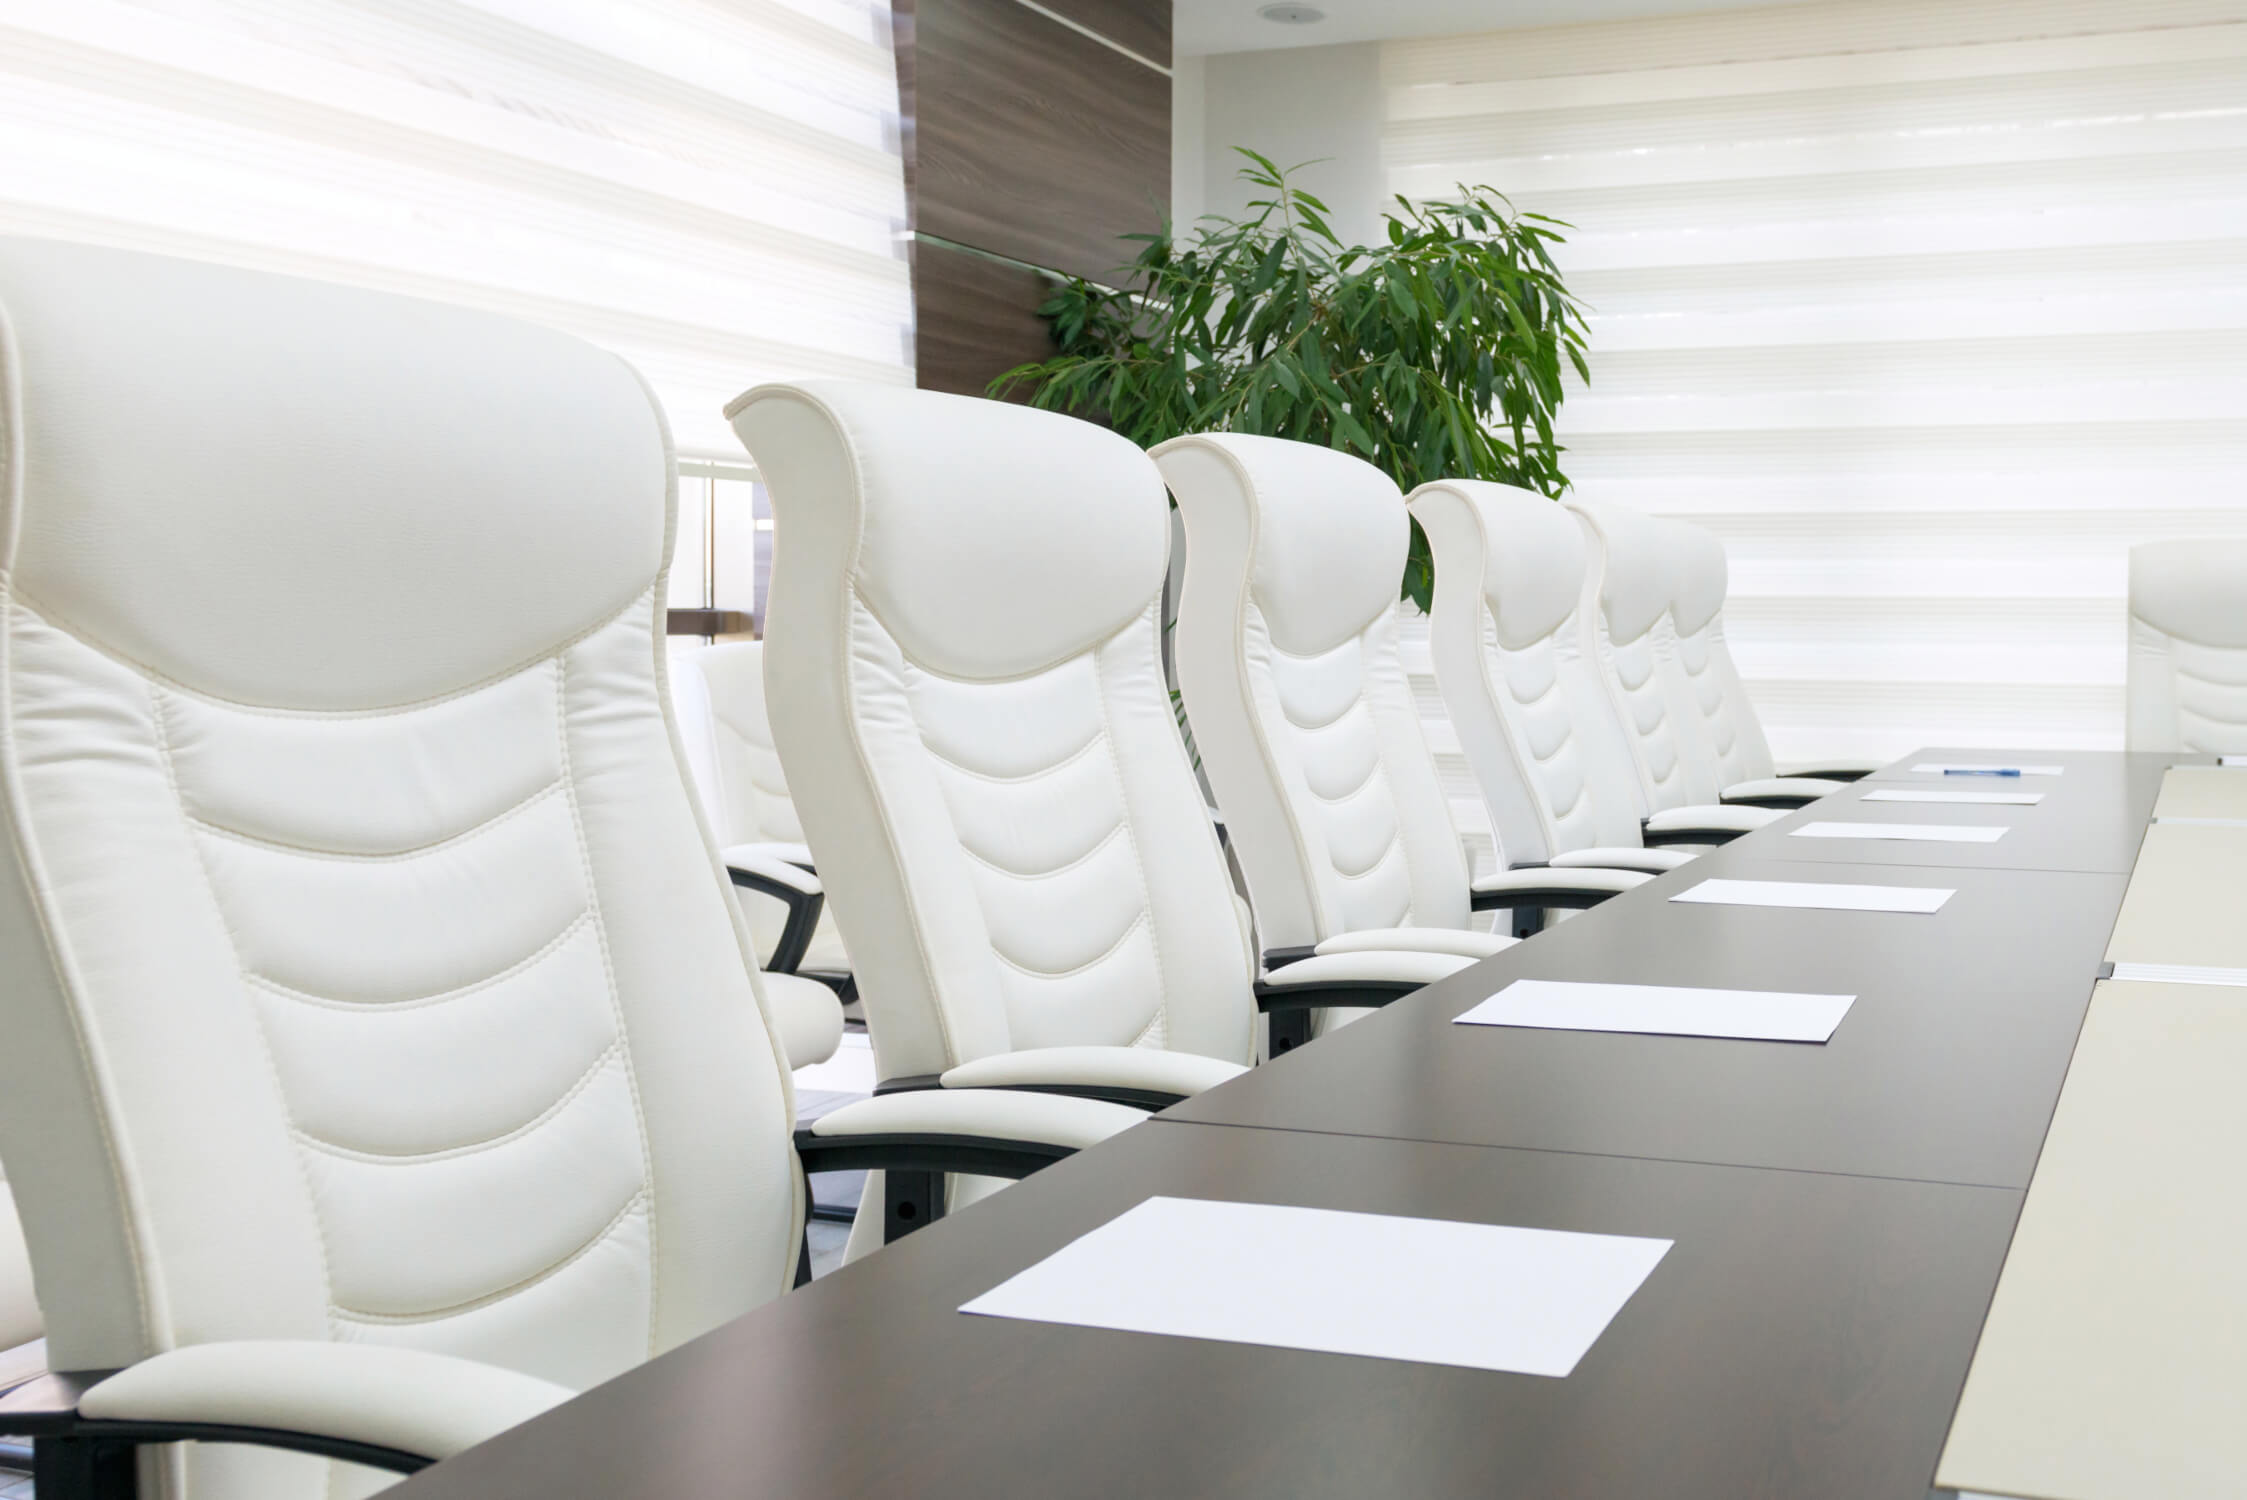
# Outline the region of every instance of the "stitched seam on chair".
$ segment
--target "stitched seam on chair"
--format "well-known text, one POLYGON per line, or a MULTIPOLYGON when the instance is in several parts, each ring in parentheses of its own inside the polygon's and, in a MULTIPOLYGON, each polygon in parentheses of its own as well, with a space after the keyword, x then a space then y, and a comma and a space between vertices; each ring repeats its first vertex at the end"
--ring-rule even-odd
MULTIPOLYGON (((13 713, 16 592, 11 569, 0 568, 0 739, 6 744, 0 767, 10 808, 9 825, 18 866, 25 876, 27 901, 53 966, 64 1003, 64 1016, 89 1088, 89 1103, 115 1193, 125 1250, 134 1274, 131 1293, 142 1348, 154 1348, 158 1342, 149 1293, 149 1266, 141 1231, 145 1211, 124 1168, 108 1105, 115 1092, 88 1036, 79 1001, 84 989, 73 958, 63 946, 51 920, 52 893, 43 862, 37 856, 21 782, 13 713)), ((0 434, 22 431, 16 344, 5 306, 0 304, 0 434)), ((12 526, 21 526, 21 445, 0 448, 0 498, 6 499, 12 526)), ((16 538, 12 532, 5 540, 7 557, 13 560, 16 538)))
POLYGON ((1338 864, 1334 866, 1335 872, 1339 878, 1349 881, 1363 880, 1377 872, 1402 850, 1402 839, 1393 833, 1381 854, 1371 863, 1354 872, 1342 869, 1338 864))
POLYGON ((558 1116, 592 1084, 623 1051, 622 1038, 612 1038, 559 1097, 526 1120, 498 1134, 478 1141, 420 1152, 390 1152, 354 1147, 320 1137, 298 1125, 293 1136, 305 1147, 335 1159, 382 1166, 404 1166, 428 1164, 482 1154, 528 1136, 558 1116))
POLYGON ((471 826, 427 843, 403 849, 373 853, 320 848, 261 836, 200 818, 190 813, 185 814, 191 826, 212 836, 253 847, 296 856, 360 864, 406 861, 433 854, 459 844, 520 815, 559 791, 562 783, 557 779, 515 804, 471 826))
POLYGON ((1309 723, 1295 717, 1288 704, 1284 690, 1277 693, 1283 717, 1290 726, 1301 733, 1316 734, 1337 725, 1354 711, 1363 708, 1370 712, 1370 707, 1360 683, 1349 701, 1338 711, 1323 721, 1309 723))
MULTIPOLYGON (((156 681, 146 679, 156 748, 212 908, 234 956, 238 977, 246 983, 250 978, 239 937, 228 914, 202 848, 196 844, 192 822, 187 813, 187 802, 171 749, 162 688, 156 681)), ((308 1164, 300 1151, 289 1152, 296 1165, 321 1262, 326 1318, 332 1337, 335 1302, 335 1287, 326 1223, 308 1164)), ((293 1137, 297 1127, 293 1109, 262 1018, 250 1007, 249 1025, 259 1040, 259 1054, 273 1087, 286 1126, 293 1137)))
POLYGON ((967 766, 949 757, 929 744, 924 733, 921 738, 922 746, 932 759, 961 775, 997 785, 1018 785, 1033 781, 1063 769, 1082 759, 1102 743, 1104 732, 1097 730, 1084 744, 1048 765, 1019 773, 993 773, 967 766))
MULTIPOLYGON (((586 890, 589 915, 599 944, 613 1022, 620 1044, 630 1036, 608 942, 597 880, 575 787, 568 701, 568 656, 569 646, 553 655, 556 683, 555 722, 561 762, 561 779, 568 796, 568 807, 586 890)), ((647 1345, 651 1358, 657 1346, 660 1269, 652 1144, 633 1062, 627 1046, 624 1069, 640 1143, 645 1198, 648 1204, 648 1261, 649 1289, 647 1345)))
POLYGON ((648 1214, 651 1243, 654 1230, 652 1206, 645 1190, 633 1192, 606 1224, 581 1245, 541 1269, 496 1290, 456 1304, 412 1314, 396 1314, 338 1307, 338 1319, 364 1325, 387 1326, 416 1326, 459 1316, 502 1302, 555 1277, 592 1253, 616 1234, 637 1209, 648 1214))
POLYGON ((559 949, 591 920, 590 908, 584 908, 556 935, 527 956, 482 979, 451 990, 393 1000, 357 1000, 316 994, 286 985, 263 974, 245 972, 246 981, 257 988, 303 1003, 348 1012, 394 1012, 444 1004, 476 994, 524 973, 559 949))
POLYGON ((1068 968, 1060 970, 1046 970, 1020 962, 999 949, 995 941, 992 946, 994 957, 1011 969, 1028 976, 1041 979, 1061 979, 1075 976, 1094 968, 1116 954, 1138 929, 1150 925, 1148 912, 1143 908, 1108 946, 1096 955, 1068 968))
POLYGON ((1033 872, 1010 869, 978 853, 962 841, 960 848, 969 858, 998 874, 1017 880, 1029 881, 1046 879, 1068 873, 1086 864, 1114 841, 1124 828, 1124 823, 1120 821, 1083 853, 1049 869, 1033 872))
POLYGON ((1354 800, 1362 795, 1372 786, 1384 767, 1376 745, 1376 751, 1373 761, 1356 785, 1343 792, 1330 796, 1322 792, 1312 784, 1309 775, 1305 776, 1305 789, 1314 800, 1326 806, 1337 807, 1354 800))
MULTIPOLYGON (((401 716, 469 696, 531 670, 549 658, 547 652, 511 664, 471 683, 422 699, 364 709, 291 709, 232 700, 176 681, 160 670, 80 632, 67 617, 29 600, 18 588, 17 593, 43 622, 57 627, 86 649, 129 669, 163 691, 228 710, 250 715, 306 721, 367 720, 401 716)), ((627 616, 652 593, 645 588, 631 600, 548 651, 565 651, 575 647, 627 616)))
MULTIPOLYGON (((1155 963, 1157 994, 1152 1019, 1163 1019, 1166 1033, 1169 993, 1160 940, 1153 918, 1151 884, 1132 822, 1133 802, 1121 770, 1119 757, 1113 753, 1108 758, 1123 814, 1119 827, 1125 831, 1141 883, 1141 906, 1155 963)), ((1091 662, 1103 735, 1112 746, 1117 743, 1108 704, 1103 656, 1105 650, 1149 614, 1144 610, 1138 617, 1092 649, 1091 662)), ((1159 617, 1160 599, 1148 607, 1159 617)))

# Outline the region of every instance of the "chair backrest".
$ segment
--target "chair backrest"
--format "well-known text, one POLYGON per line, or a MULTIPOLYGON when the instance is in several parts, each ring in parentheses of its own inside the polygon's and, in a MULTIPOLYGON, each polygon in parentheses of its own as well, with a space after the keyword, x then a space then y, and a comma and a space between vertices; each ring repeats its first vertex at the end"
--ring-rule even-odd
POLYGON ((1169 532, 1160 476, 1135 444, 1084 421, 997 402, 843 381, 753 389, 728 409, 772 496, 776 548, 766 623, 765 680, 777 745, 851 959, 884 1075, 924 1075, 1005 1050, 1075 1044, 1146 1045, 1247 1063, 1254 1020, 1248 949, 1234 913, 1228 876, 1172 715, 1157 644, 1169 532))
POLYGON ((773 739, 763 685, 763 647, 760 641, 719 642, 676 653, 672 659, 674 699, 687 761, 720 846, 753 843, 801 844, 803 835, 773 739))
POLYGON ((2130 554, 2126 742, 2129 749, 2224 753, 2247 753, 2247 540, 2199 539, 2157 542, 2134 547, 2130 554))
MULTIPOLYGON (((675 711, 690 770, 721 848, 752 843, 787 846, 790 856, 810 855, 773 738, 764 692, 762 641, 722 642, 678 652, 672 658, 675 711)), ((759 954, 769 958, 785 929, 787 907, 774 898, 740 889, 737 895, 759 954)), ((832 910, 824 907, 801 964, 804 969, 848 972, 851 962, 837 934, 832 910)))
POLYGON ((1671 644, 1687 729, 1698 736, 1714 760, 1719 789, 1775 775, 1775 767, 1763 728, 1738 673, 1726 641, 1722 611, 1728 588, 1728 563, 1722 540, 1704 527, 1675 519, 1656 523, 1665 538, 1671 566, 1671 644))
POLYGON ((10 1383, 6 1352, 41 1338, 43 1329, 35 1294, 30 1263, 14 1201, 5 1181, 4 1166, 0 1166, 0 1387, 10 1383))
POLYGON ((1690 734, 1676 680, 1674 633, 1670 610, 1673 579, 1662 522, 1627 507, 1572 497, 1564 503, 1583 520, 1588 543, 1583 622, 1586 654, 1595 661, 1637 770, 1642 814, 1717 800, 1714 760, 1690 734))
POLYGON ((1371 464, 1326 447, 1266 437, 1213 434, 1176 439, 1153 450, 1185 523, 1186 564, 1173 645, 1179 685, 1202 766, 1227 825, 1266 948, 1312 944, 1346 932, 1406 926, 1465 927, 1468 917, 1468 867, 1399 654, 1399 589, 1409 542, 1409 518, 1396 485, 1371 464))
POLYGON ((1586 656, 1581 621, 1587 545, 1583 526, 1565 506, 1526 490, 1490 482, 1445 480, 1423 485, 1410 498, 1410 509, 1429 539, 1435 570, 1430 643, 1439 688, 1498 831, 1501 853, 1510 864, 1545 862, 1558 853, 1593 847, 1635 847, 1640 843, 1635 770, 1596 667, 1586 656))
MULTIPOLYGON (((235 1337, 354 1340, 446 1352, 585 1387, 737 1315, 789 1284, 800 1216, 788 1082, 758 1003, 746 941, 691 791, 664 694, 661 573, 670 552, 671 458, 661 412, 629 366, 574 339, 507 319, 354 289, 82 246, 0 241, 0 454, 5 454, 0 799, 10 852, 0 876, 0 1146, 24 1221, 56 1369, 113 1367, 173 1347, 235 1337)), ((197 1447, 190 1482, 230 1496, 326 1494, 323 1460, 197 1447)))

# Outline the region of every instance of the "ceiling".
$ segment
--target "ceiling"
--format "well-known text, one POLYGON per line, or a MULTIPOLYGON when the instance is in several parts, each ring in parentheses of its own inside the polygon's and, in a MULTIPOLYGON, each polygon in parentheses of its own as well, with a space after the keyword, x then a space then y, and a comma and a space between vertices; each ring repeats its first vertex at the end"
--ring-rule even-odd
POLYGON ((1745 7, 1773 0, 1308 0, 1326 13, 1325 20, 1309 25, 1282 25, 1264 19, 1256 13, 1269 0, 1174 0, 1174 51, 1181 56, 1361 42, 1416 36, 1435 36, 1745 7))

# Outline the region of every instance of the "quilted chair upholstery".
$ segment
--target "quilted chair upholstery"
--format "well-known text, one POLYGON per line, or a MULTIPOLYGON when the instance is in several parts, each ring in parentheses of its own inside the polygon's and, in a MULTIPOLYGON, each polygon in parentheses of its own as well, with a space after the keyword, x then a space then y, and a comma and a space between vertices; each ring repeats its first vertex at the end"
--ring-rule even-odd
POLYGON ((1397 594, 1409 533, 1401 495, 1381 471, 1338 451, 1278 439, 1221 434, 1180 438, 1153 450, 1186 523, 1187 559, 1175 645, 1181 691, 1205 771, 1228 822, 1264 942, 1269 946, 1314 944, 1343 932, 1404 927, 1466 928, 1469 914, 1468 872, 1398 651, 1397 594))
POLYGON ((1415 490, 1409 505, 1429 539, 1436 573, 1429 639, 1438 685, 1496 827, 1502 855, 1524 884, 1560 878, 1559 871, 1531 874, 1538 865, 1573 869, 1587 901, 1631 887, 1687 858, 1678 852, 1642 848, 1632 762, 1594 664, 1585 656, 1580 614, 1587 562, 1584 529, 1564 506, 1520 488, 1479 481, 1437 481, 1415 490))
POLYGON ((1637 773, 1640 808, 1648 835, 1675 839, 1689 834, 1719 842, 1774 820, 1780 809, 1718 806, 1723 788, 1715 755, 1691 709, 1679 666, 1671 608, 1674 586, 1671 536, 1662 521, 1625 507, 1573 497, 1564 503, 1578 515, 1586 531, 1588 563, 1581 619, 1585 656, 1595 662, 1637 773))
MULTIPOLYGON (((79 246, 0 240, 0 674, 0 807, 9 853, 0 875, 0 1151, 21 1212, 55 1370, 126 1369, 55 1409, 65 1420, 292 1430, 420 1458, 443 1456, 751 1309, 791 1285, 804 1213, 788 1078, 759 1004, 753 955, 689 784, 666 700, 662 604, 673 512, 670 444, 659 409, 629 365, 571 338, 498 317, 352 289, 79 246)), ((356 1493, 388 1477, 273 1448, 205 1443, 140 1449, 142 1493, 287 1500, 356 1493)), ((885 1125, 875 1099, 812 1127, 822 1139, 885 1125)), ((49 1431, 58 1456, 116 1439, 49 1431)))
MULTIPOLYGON (((674 704, 688 767, 729 868, 765 869, 776 863, 809 874, 813 863, 790 799, 765 709, 761 642, 723 642, 676 653, 672 659, 674 704)), ((837 989, 848 977, 849 961, 823 903, 800 955, 781 954, 795 971, 772 972, 774 958, 787 940, 790 910, 776 897, 737 883, 736 893, 765 971, 761 987, 792 1066, 800 1067, 832 1057, 840 1041, 844 1013, 837 989), (824 974, 832 983, 805 976, 806 971, 824 974)))
POLYGON ((2132 548, 2129 561, 2129 645, 2126 699, 2126 742, 2128 749, 2247 754, 2247 540, 2201 539, 2151 543, 2132 548))
POLYGON ((885 1079, 1110 1085, 1178 1096, 1234 1073, 1252 1057, 1251 963, 1223 860, 1172 718, 1157 645, 1169 531, 1159 475, 1134 445, 1089 423, 999 403, 845 381, 758 387, 728 409, 772 496, 776 548, 765 634, 765 679, 776 743, 857 977, 879 1071, 885 1079))
POLYGON ((1656 523, 1664 535, 1671 572, 1670 676, 1681 726, 1711 759, 1724 801, 1783 807, 1798 806, 1830 793, 1874 767, 1868 764, 1811 775, 1782 776, 1777 771, 1758 715, 1735 666, 1726 638, 1722 611, 1728 589, 1728 564, 1722 540, 1705 528, 1685 521, 1663 520, 1656 523))

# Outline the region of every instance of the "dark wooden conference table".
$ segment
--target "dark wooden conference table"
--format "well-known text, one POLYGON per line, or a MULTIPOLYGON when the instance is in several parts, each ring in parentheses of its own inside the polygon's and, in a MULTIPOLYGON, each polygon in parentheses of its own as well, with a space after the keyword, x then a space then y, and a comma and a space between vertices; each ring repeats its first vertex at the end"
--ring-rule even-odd
MULTIPOLYGON (((1572 1500, 1929 1498, 1934 1471, 2162 773, 2179 755, 1929 750, 1194 1100, 646 1365, 391 1491, 400 1500, 896 1496, 1568 1497, 1572 1500), (1673 1248, 1568 1377, 1558 1379, 960 1315, 960 1305, 1156 1193, 1674 1239, 1673 1248), (1856 994, 1858 1000, 1826 1045, 1450 1025, 1453 1016, 1519 977, 1856 994), (1932 916, 1673 904, 1668 896, 1710 877, 1941 885, 1958 893, 1932 916), (2013 831, 1992 845, 1794 838, 1810 821, 2005 823, 2013 831), (1867 791, 1910 783, 2043 791, 2035 807, 1861 802, 1867 791), (1942 759, 2064 765, 2062 776, 2004 781, 1912 775, 1911 764, 1942 759)), ((1335 1265, 1335 1280, 1413 1275, 1411 1265, 1335 1265)))

